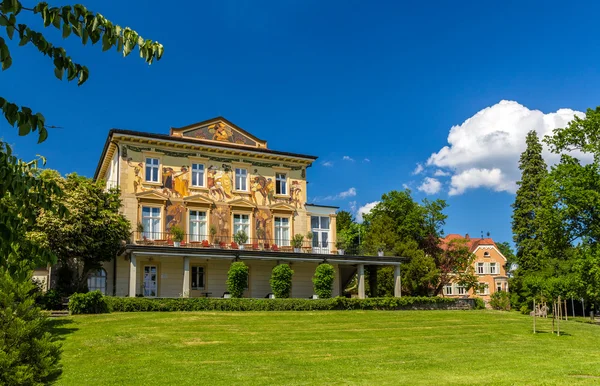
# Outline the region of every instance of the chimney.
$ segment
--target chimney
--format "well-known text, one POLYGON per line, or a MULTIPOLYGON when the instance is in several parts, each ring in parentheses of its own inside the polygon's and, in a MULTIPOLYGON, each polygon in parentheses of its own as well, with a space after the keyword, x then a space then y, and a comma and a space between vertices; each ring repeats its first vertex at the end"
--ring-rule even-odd
POLYGON ((470 238, 468 232, 465 236, 465 239, 469 240, 470 238))

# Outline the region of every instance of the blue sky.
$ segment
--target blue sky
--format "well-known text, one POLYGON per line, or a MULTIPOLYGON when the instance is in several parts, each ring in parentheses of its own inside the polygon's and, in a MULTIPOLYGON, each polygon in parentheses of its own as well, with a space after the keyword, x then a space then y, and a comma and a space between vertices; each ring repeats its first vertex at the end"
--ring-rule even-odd
MULTIPOLYGON (((2 97, 44 113, 49 123, 63 128, 51 130, 48 141, 37 146, 35 136, 20 138, 6 122, 0 119, 0 135, 25 160, 41 154, 48 158, 47 167, 92 176, 109 129, 114 127, 167 134, 170 126, 181 126, 221 115, 268 142, 272 149, 311 154, 321 157, 308 172, 310 199, 350 210, 378 200, 383 192, 410 186, 416 198, 447 198, 449 205, 446 232, 476 235, 489 231, 496 240, 510 240, 510 209, 519 145, 514 143, 531 127, 543 133, 552 128, 553 116, 542 116, 562 108, 582 111, 597 104, 600 87, 598 36, 595 20, 584 16, 597 14, 599 4, 538 2, 452 2, 424 3, 337 1, 201 1, 192 2, 116 1, 85 1, 86 5, 116 23, 136 29, 142 36, 160 41, 166 47, 163 60, 149 67, 134 54, 124 59, 116 52, 103 53, 100 46, 83 47, 74 40, 62 41, 54 31, 47 30, 52 42, 63 45, 75 60, 90 67, 90 80, 82 87, 55 79, 50 61, 30 47, 11 46, 14 67, 0 74, 2 97), (453 144, 447 141, 451 127, 462 124, 453 144), (426 191, 419 191, 427 177, 436 179, 426 191), (478 119, 463 123, 483 109, 489 108, 478 119), (446 145, 452 150, 431 160, 446 145), (413 174, 418 163, 424 165, 422 173, 413 174), (499 105, 503 99, 517 103, 499 105), (472 154, 464 148, 480 148, 472 154)), ((43 28, 36 18, 27 17, 37 29, 43 28)), ((564 120, 572 111, 560 113, 564 120)))

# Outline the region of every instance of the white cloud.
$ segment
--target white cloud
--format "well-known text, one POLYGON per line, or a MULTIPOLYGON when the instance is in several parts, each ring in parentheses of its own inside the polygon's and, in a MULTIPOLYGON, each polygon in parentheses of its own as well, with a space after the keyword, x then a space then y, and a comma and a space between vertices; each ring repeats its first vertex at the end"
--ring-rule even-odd
POLYGON ((430 195, 438 193, 441 189, 442 185, 440 181, 434 178, 429 177, 425 177, 422 184, 417 188, 418 190, 430 195))
MULTIPOLYGON (((545 114, 538 110, 531 110, 515 101, 503 101, 484 109, 459 125, 453 126, 448 136, 449 145, 432 154, 427 162, 427 166, 448 169, 452 172, 449 195, 460 195, 468 189, 483 187, 498 191, 516 192, 516 183, 520 178, 518 163, 519 157, 526 147, 525 142, 526 134, 534 129, 540 138, 552 132, 556 128, 564 127, 577 115, 583 117, 583 113, 569 109, 560 109, 553 113, 545 114)), ((549 165, 557 163, 561 156, 549 152, 545 147, 543 155, 549 165)), ((584 162, 590 161, 591 157, 577 153, 573 153, 584 162)), ((436 171, 435 176, 442 176, 436 171)))
POLYGON ((440 170, 442 169, 437 169, 434 174, 434 176, 441 177, 448 176, 452 173, 446 171, 440 170))
POLYGON ((351 197, 355 197, 357 195, 357 191, 356 188, 352 187, 347 190, 339 193, 335 195, 331 195, 323 197, 316 197, 312 200, 315 202, 324 201, 330 201, 342 199, 346 199, 351 197))
POLYGON ((332 167, 333 165, 333 163, 329 161, 325 161, 321 163, 323 165, 321 166, 328 167, 332 167))
POLYGON ((417 163, 417 165, 413 172, 412 173, 413 175, 417 175, 421 173, 424 169, 424 167, 421 163, 417 163))
POLYGON ((368 162, 366 163, 371 162, 369 158, 364 158, 364 162, 368 162))
POLYGON ((357 208, 357 201, 350 201, 349 204, 350 209, 352 213, 356 212, 357 208))
POLYGON ((363 221, 363 215, 366 214, 370 213, 370 212, 379 202, 380 201, 375 201, 366 204, 358 208, 356 215, 356 221, 360 223, 364 222, 363 221))
POLYGON ((349 156, 345 155, 342 159, 346 161, 352 161, 353 163, 354 159, 349 156))
POLYGON ((403 183, 402 185, 403 189, 411 189, 411 186, 412 182, 408 183, 407 185, 407 183, 403 183))

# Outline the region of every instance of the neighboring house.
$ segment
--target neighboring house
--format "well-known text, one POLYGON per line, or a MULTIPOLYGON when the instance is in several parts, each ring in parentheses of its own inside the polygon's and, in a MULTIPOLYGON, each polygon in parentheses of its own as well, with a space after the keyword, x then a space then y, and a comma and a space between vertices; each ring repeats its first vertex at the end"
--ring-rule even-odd
POLYGON ((448 234, 442 241, 441 247, 444 248, 453 240, 465 240, 470 252, 474 254, 475 258, 473 264, 474 272, 479 278, 479 283, 483 286, 482 290, 475 292, 472 288, 468 291, 456 283, 453 283, 444 287, 444 296, 461 297, 466 297, 477 296, 483 298, 486 302, 490 300, 491 294, 501 291, 508 292, 508 279, 505 267, 507 261, 491 238, 470 238, 468 234, 464 236, 456 234, 448 234))
POLYGON ((245 297, 265 298, 271 291, 269 281, 273 267, 280 263, 289 263, 294 271, 291 297, 305 297, 313 295, 312 277, 318 264, 325 262, 332 264, 336 271, 333 295, 341 295, 345 285, 358 272, 361 285, 359 296, 364 296, 364 265, 396 265, 397 295, 400 295, 400 258, 338 255, 336 244, 336 207, 307 204, 307 170, 318 157, 268 149, 267 143, 223 118, 219 117, 180 128, 172 128, 169 135, 113 129, 109 133, 94 178, 105 180, 108 188, 119 187, 123 204, 122 213, 132 222, 133 234, 126 246, 124 254, 104 264, 104 268, 90 275, 88 285, 90 290, 98 289, 106 294, 120 296, 174 297, 222 297, 226 291, 227 272, 232 261, 241 260, 249 266, 249 282, 245 297), (175 226, 183 230, 185 235, 179 246, 173 239, 170 229, 175 226), (241 230, 249 237, 244 243, 235 242, 234 235, 241 230), (300 246, 294 246, 293 239, 297 234, 305 237, 300 246), (306 238, 310 231, 313 240, 306 238))

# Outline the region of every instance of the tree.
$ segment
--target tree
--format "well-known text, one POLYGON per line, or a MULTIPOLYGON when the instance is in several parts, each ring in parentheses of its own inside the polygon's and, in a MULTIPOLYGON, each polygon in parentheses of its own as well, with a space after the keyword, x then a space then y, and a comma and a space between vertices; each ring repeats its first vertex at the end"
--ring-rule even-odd
POLYGON ((355 218, 350 212, 343 210, 337 212, 336 223, 336 230, 338 234, 344 230, 348 229, 352 226, 351 225, 355 223, 355 218))
POLYGON ((317 266, 315 273, 312 280, 313 281, 315 294, 320 298, 329 298, 331 297, 334 280, 335 271, 332 265, 324 263, 317 266))
POLYGON ((543 201, 542 192, 542 185, 547 175, 547 166, 542 157, 542 146, 535 131, 530 131, 526 138, 527 149, 520 155, 519 167, 522 173, 521 180, 517 183, 519 187, 516 193, 515 201, 512 206, 513 207, 512 224, 513 236, 516 247, 516 259, 520 270, 538 270, 541 266, 541 255, 543 248, 540 222, 538 216, 543 201))
POLYGON ((271 290, 272 288, 273 293, 276 298, 289 298, 292 286, 292 279, 294 272, 288 264, 279 264, 273 268, 272 273, 270 280, 271 290))
POLYGON ((475 274, 473 266, 475 255, 471 253, 466 239, 456 239, 451 241, 440 255, 436 265, 439 270, 439 276, 434 291, 434 295, 440 294, 445 286, 454 283, 464 286, 467 291, 472 288, 478 288, 479 282, 478 278, 475 274))
POLYGON ((87 278, 90 273, 101 268, 103 262, 109 261, 116 257, 131 234, 129 221, 119 212, 121 201, 118 190, 105 191, 105 184, 102 180, 96 181, 74 174, 69 174, 64 178, 56 171, 46 170, 39 176, 42 180, 54 183, 63 191, 59 198, 52 198, 55 202, 59 201, 68 211, 62 215, 58 215, 56 211, 41 211, 37 220, 36 237, 56 255, 60 264, 60 269, 65 271, 59 278, 58 288, 67 294, 75 292, 85 292, 87 288, 87 278))
MULTIPOLYGON (((44 27, 52 26, 62 32, 62 37, 67 38, 72 34, 78 37, 85 46, 89 41, 93 45, 101 41, 103 51, 115 48, 125 56, 129 55, 138 45, 140 56, 149 64, 163 56, 164 48, 160 43, 145 39, 136 32, 127 27, 123 28, 110 22, 101 14, 92 12, 82 5, 55 7, 51 7, 45 2, 40 2, 32 8, 23 7, 22 3, 17 0, 1 0, 0 5, 0 27, 4 27, 5 33, 9 40, 19 37, 19 47, 31 44, 37 48, 41 54, 52 60, 55 76, 61 80, 65 78, 69 81, 77 79, 78 86, 84 84, 90 74, 87 67, 74 62, 62 47, 56 46, 47 40, 42 33, 36 31, 23 22, 21 17, 23 12, 30 12, 40 17, 44 27)), ((20 107, 0 97, 0 108, 10 125, 18 127, 19 135, 26 135, 33 131, 38 131, 38 142, 42 142, 49 136, 43 115, 39 113, 33 113, 32 109, 24 106, 20 107)), ((0 63, 3 71, 9 69, 13 63, 8 45, 5 39, 0 36, 0 63)))
POLYGON ((507 260, 506 264, 505 265, 505 270, 509 276, 513 266, 516 262, 516 256, 515 256, 512 248, 509 242, 503 241, 505 242, 497 242, 496 245, 502 254, 507 260))

